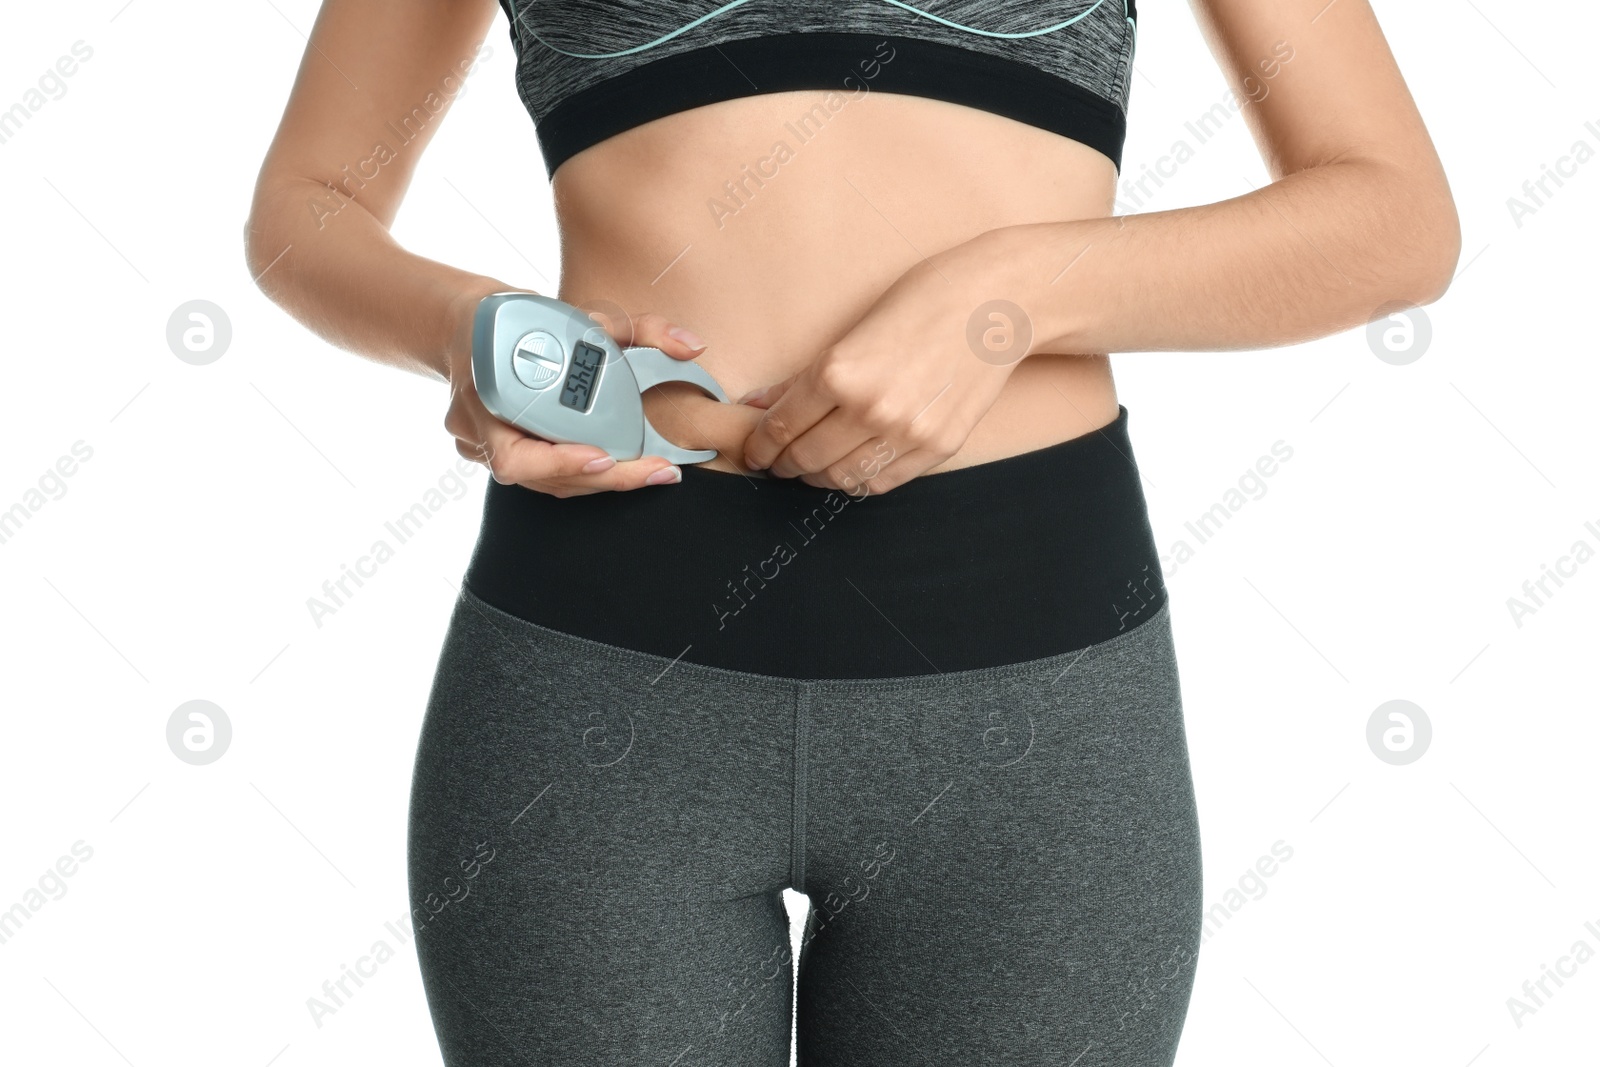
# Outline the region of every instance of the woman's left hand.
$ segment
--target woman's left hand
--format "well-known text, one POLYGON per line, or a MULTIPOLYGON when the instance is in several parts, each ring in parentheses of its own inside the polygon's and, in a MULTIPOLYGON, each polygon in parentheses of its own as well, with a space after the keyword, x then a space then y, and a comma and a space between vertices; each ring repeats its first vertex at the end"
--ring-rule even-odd
POLYGON ((845 336, 798 373, 740 401, 768 409, 743 446, 747 466, 824 487, 883 493, 918 476, 957 452, 995 401, 1017 363, 1028 354, 1032 333, 1025 312, 1000 296, 999 265, 989 246, 975 240, 923 260, 899 277, 845 336))

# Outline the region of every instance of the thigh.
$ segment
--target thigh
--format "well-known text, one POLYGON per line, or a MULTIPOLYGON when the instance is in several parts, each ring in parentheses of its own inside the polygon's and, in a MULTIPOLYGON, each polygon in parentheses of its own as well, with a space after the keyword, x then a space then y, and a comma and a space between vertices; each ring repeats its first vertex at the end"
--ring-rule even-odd
POLYGON ((1194 977, 1202 908, 1198 827, 1166 610, 1132 631, 1059 660, 892 687, 818 693, 812 717, 806 888, 813 904, 799 963, 799 1062, 802 1067, 976 1063, 1014 1067, 1169 1067, 1174 1057, 1194 977))
POLYGON ((534 1063, 786 1066, 789 1060, 791 995, 788 922, 780 894, 789 870, 793 718, 782 686, 738 687, 722 675, 680 664, 665 675, 652 657, 559 635, 494 609, 465 591, 450 622, 419 741, 412 787, 408 841, 411 918, 427 996, 445 1063, 452 1067, 494 1067, 534 1063))

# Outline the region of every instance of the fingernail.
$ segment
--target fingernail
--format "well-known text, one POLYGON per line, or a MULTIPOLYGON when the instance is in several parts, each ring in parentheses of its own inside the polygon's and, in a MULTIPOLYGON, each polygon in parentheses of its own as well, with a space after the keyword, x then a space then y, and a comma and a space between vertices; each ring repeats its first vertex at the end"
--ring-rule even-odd
POLYGON ((764 396, 770 387, 762 387, 748 392, 736 402, 740 404, 747 404, 764 396))
POLYGON ((676 465, 653 472, 647 479, 647 484, 657 485, 677 483, 681 480, 681 471, 676 465))
POLYGON ((598 473, 608 469, 615 464, 616 460, 609 455, 596 458, 586 463, 582 469, 584 473, 598 473))
POLYGON ((690 330, 680 326, 673 326, 668 331, 669 335, 682 342, 695 351, 702 350, 707 347, 705 342, 690 330))

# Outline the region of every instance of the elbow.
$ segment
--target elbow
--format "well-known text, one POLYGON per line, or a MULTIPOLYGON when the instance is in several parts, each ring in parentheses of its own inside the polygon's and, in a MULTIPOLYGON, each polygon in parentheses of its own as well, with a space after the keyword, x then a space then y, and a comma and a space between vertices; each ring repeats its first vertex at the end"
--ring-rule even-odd
POLYGON ((286 269, 295 257, 288 254, 294 240, 294 228, 295 184, 289 179, 264 172, 258 179, 242 229, 243 258, 251 280, 264 294, 273 299, 286 269))
POLYGON ((264 294, 272 297, 274 292, 272 271, 283 266, 289 242, 283 235, 281 226, 275 223, 273 212, 264 209, 258 201, 243 224, 242 233, 243 258, 251 280, 264 294))
POLYGON ((1369 314, 1372 307, 1398 305, 1417 307, 1433 303, 1444 297, 1455 277, 1463 244, 1458 210, 1441 165, 1414 158, 1365 158, 1336 161, 1349 184, 1342 192, 1343 204, 1362 204, 1351 216, 1361 249, 1356 288, 1350 294, 1352 314, 1369 314))
POLYGON ((1381 240, 1388 263, 1390 298, 1416 306, 1431 304, 1444 296, 1456 275, 1462 247, 1461 225, 1453 197, 1441 174, 1437 182, 1406 182, 1404 192, 1390 200, 1393 208, 1381 240))
POLYGON ((1442 298, 1449 288, 1456 274, 1462 247, 1460 222, 1453 198, 1446 192, 1421 213, 1421 221, 1416 224, 1417 238, 1416 254, 1410 275, 1407 279, 1408 299, 1418 306, 1432 303, 1442 298))
POLYGON ((242 229, 242 242, 245 265, 253 281, 257 280, 259 275, 258 259, 260 254, 259 250, 260 246, 256 239, 257 229, 255 220, 253 215, 246 219, 242 229))
POLYGON ((267 241, 265 237, 265 220, 261 217, 257 206, 253 205, 245 220, 242 229, 242 242, 245 265, 252 280, 259 286, 261 275, 268 262, 264 252, 267 241))

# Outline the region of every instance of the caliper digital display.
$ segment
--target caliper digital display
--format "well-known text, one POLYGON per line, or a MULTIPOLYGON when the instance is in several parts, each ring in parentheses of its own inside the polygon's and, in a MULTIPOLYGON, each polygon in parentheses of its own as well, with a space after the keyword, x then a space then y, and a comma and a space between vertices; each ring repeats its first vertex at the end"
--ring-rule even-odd
POLYGON ((596 381, 605 358, 604 350, 585 341, 579 341, 575 346, 571 362, 571 367, 560 394, 560 404, 579 412, 587 412, 593 402, 596 381))

